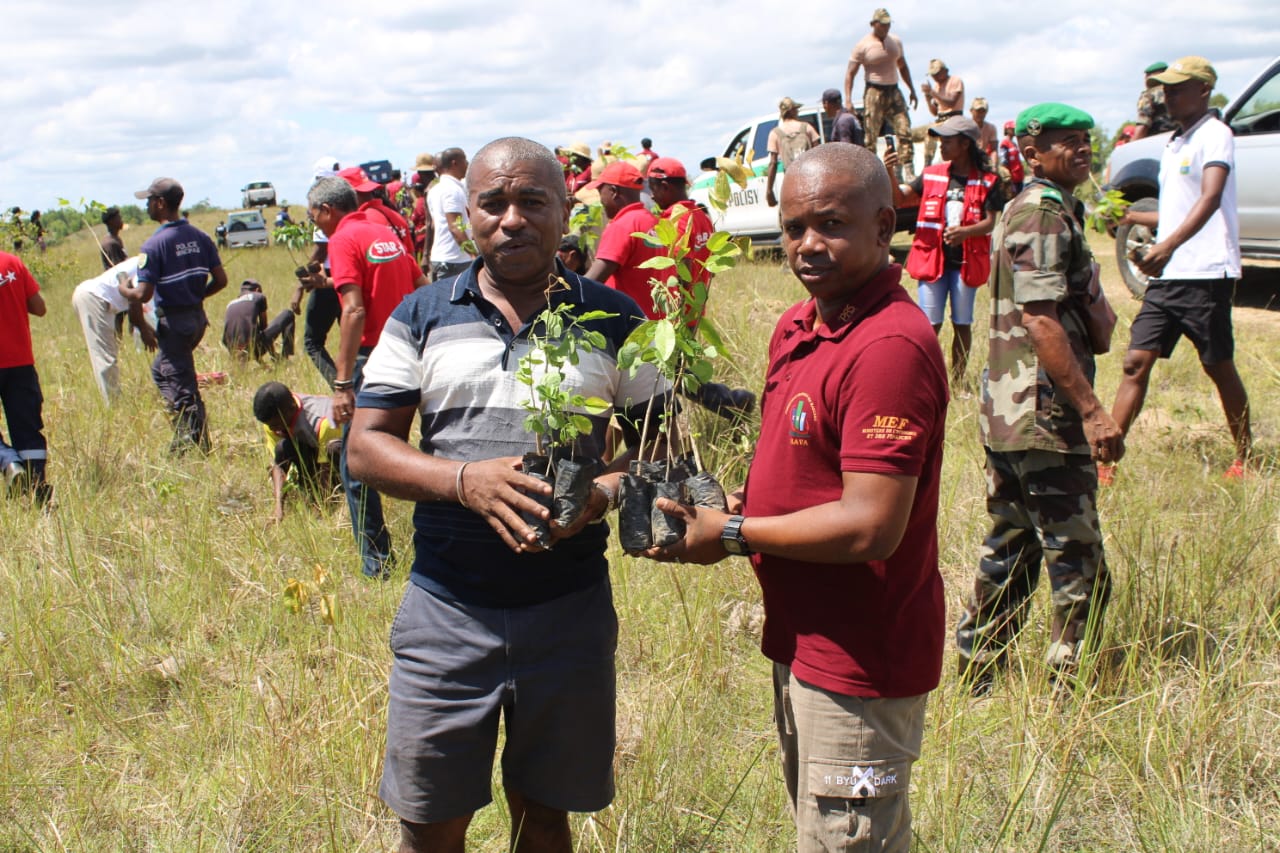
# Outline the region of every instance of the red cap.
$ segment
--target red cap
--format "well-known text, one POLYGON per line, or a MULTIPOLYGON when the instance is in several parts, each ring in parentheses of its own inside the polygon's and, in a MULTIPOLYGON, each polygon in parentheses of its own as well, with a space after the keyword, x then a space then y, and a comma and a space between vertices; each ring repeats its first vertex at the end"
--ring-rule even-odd
POLYGON ((370 180, 359 166, 353 166, 341 170, 337 172, 337 176, 346 180, 352 187, 357 192, 369 193, 374 191, 380 186, 377 182, 370 180))
POLYGON ((638 168, 630 163, 622 161, 615 161, 608 164, 598 177, 586 185, 583 189, 597 189, 602 185, 607 184, 624 188, 639 189, 643 186, 644 180, 638 168))
POLYGON ((394 197, 404 186, 403 180, 394 180, 387 185, 387 193, 389 197, 394 197))
POLYGON ((671 157, 660 157, 651 161, 647 170, 648 176, 661 179, 687 179, 686 169, 680 161, 671 157))
POLYGON ((1016 126, 1014 121, 1006 121, 1004 125, 1004 130, 1014 130, 1016 126))

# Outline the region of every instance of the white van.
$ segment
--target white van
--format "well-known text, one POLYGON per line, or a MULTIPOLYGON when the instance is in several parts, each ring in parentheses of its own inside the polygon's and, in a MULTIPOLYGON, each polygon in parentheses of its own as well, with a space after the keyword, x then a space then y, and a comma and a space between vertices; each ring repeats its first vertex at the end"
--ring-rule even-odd
MULTIPOLYGON (((725 211, 718 211, 708 201, 716 177, 714 156, 701 161, 702 175, 691 180, 690 197, 708 211, 716 229, 726 231, 735 236, 749 236, 755 245, 770 245, 780 243, 779 208, 766 205, 766 187, 769 158, 767 144, 769 133, 778 125, 779 115, 775 112, 756 119, 729 137, 721 156, 735 160, 749 152, 753 160, 747 164, 753 173, 745 189, 731 182, 731 194, 725 211)), ((833 124, 821 107, 802 107, 797 118, 814 126, 823 142, 831 138, 833 124)), ((898 230, 914 226, 915 208, 899 212, 898 230)), ((774 187, 775 196, 780 196, 784 178, 784 169, 780 161, 774 187)))

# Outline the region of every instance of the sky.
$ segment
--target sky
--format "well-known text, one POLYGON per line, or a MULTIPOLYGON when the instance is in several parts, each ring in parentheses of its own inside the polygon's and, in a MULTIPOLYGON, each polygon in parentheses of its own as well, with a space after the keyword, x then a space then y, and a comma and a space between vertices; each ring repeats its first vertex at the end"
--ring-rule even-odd
MULTIPOLYGON (((214 4, 111 0, 7 0, 0 60, 0 207, 55 208, 60 198, 125 205, 157 175, 178 178, 190 203, 238 207, 241 187, 251 181, 272 181, 283 200, 303 202, 315 160, 330 155, 345 165, 386 158, 408 172, 417 153, 458 146, 470 153, 497 136, 523 135, 552 146, 582 140, 595 147, 607 139, 638 149, 641 136, 651 137, 658 153, 681 158, 692 171, 752 118, 773 113, 782 95, 815 104, 826 87, 841 87, 851 45, 866 32, 874 6, 824 0, 671 3, 667 0, 567 2, 406 2, 377 8, 330 0, 227 0, 214 4)), ((1038 101, 1061 100, 1085 108, 1109 131, 1131 118, 1146 64, 1194 53, 1210 57, 1219 72, 1219 90, 1232 97, 1275 57, 1280 40, 1280 5, 1270 0, 1027 4, 993 0, 958 5, 944 19, 936 1, 888 4, 917 87, 935 56, 965 81, 967 97, 986 96, 997 124, 1038 101)), ((928 120, 922 103, 912 123, 928 120)))

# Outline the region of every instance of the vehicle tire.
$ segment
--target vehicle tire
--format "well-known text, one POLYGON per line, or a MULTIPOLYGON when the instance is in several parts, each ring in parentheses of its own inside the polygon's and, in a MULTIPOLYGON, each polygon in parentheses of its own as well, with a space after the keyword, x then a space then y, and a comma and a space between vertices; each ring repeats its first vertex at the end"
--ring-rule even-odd
POLYGON ((248 230, 247 223, 238 221, 232 223, 229 227, 229 232, 239 232, 248 230))
MULTIPOLYGON (((1147 287, 1148 277, 1138 269, 1131 259, 1132 253, 1144 251, 1155 243, 1155 232, 1143 225, 1123 224, 1117 228, 1115 241, 1117 265, 1125 285, 1137 299, 1141 299, 1147 287)), ((1135 212, 1154 212, 1158 210, 1158 200, 1154 198, 1144 198, 1136 201, 1129 209, 1135 212)))

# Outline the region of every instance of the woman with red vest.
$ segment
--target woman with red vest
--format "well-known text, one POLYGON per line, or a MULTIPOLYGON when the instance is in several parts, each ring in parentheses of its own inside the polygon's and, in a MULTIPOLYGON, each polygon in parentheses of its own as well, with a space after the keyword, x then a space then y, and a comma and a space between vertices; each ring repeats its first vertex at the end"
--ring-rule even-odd
MULTIPOLYGON (((899 208, 918 205, 919 210, 915 234, 906 267, 909 275, 918 280, 918 301, 937 333, 942 328, 946 304, 950 298, 953 333, 951 367, 952 384, 963 387, 971 336, 976 289, 986 283, 990 272, 990 235, 1004 200, 998 189, 998 179, 980 148, 980 129, 970 117, 955 116, 928 129, 930 134, 939 137, 942 163, 926 167, 912 183, 894 186, 894 205, 899 208)), ((884 160, 892 175, 897 164, 897 153, 887 150, 884 160)))

